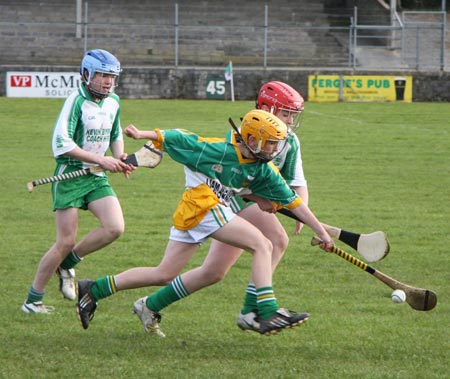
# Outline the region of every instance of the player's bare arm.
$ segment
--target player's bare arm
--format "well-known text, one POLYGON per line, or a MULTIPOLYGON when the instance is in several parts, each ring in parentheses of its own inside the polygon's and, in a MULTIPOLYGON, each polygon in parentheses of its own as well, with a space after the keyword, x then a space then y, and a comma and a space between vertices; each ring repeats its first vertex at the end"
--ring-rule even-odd
POLYGON ((322 243, 319 245, 322 249, 329 252, 335 244, 325 229, 308 207, 303 201, 300 205, 295 208, 291 209, 292 213, 294 213, 300 219, 304 221, 317 235, 321 239, 322 243))
POLYGON ((129 125, 128 125, 124 131, 125 134, 129 137, 135 139, 147 139, 155 141, 158 139, 158 134, 154 131, 146 131, 138 129, 137 127, 131 124, 129 125))

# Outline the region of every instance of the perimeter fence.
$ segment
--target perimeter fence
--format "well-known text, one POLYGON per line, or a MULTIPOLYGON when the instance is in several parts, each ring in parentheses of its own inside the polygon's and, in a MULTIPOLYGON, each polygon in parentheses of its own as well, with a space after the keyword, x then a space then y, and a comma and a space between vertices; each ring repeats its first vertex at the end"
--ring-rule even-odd
POLYGON ((94 47, 113 51, 126 66, 222 66, 232 60, 234 66, 259 67, 323 68, 330 67, 360 69, 409 69, 433 71, 446 69, 446 12, 437 10, 401 12, 376 6, 363 8, 327 8, 322 1, 269 1, 265 4, 232 0, 225 2, 201 1, 179 2, 143 1, 139 2, 119 0, 76 1, 66 2, 56 0, 36 2, 32 1, 6 1, 0 0, 0 65, 78 65, 83 52, 94 47))

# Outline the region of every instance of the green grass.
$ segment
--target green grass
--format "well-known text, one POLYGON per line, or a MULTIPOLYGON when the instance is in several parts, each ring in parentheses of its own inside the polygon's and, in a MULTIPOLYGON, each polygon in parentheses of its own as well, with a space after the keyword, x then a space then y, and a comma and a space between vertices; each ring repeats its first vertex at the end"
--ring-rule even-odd
MULTIPOLYGON (((377 269, 407 284, 432 289, 438 294, 438 306, 431 312, 416 312, 406 304, 394 304, 390 299, 391 290, 373 277, 338 257, 310 246, 311 230, 306 227, 300 236, 291 236, 290 246, 274 277, 275 290, 281 305, 300 311, 310 311, 311 319, 304 326, 269 338, 240 331, 235 324, 250 270, 251 257, 247 254, 240 259, 224 281, 173 305, 164 311, 162 327, 168 336, 165 340, 146 334, 131 311, 133 300, 152 292, 154 288, 123 292, 102 302, 88 331, 83 330, 76 319, 74 304, 61 298, 56 277, 48 285, 45 301, 58 309, 51 316, 28 316, 19 311, 40 258, 54 241, 54 222, 49 185, 39 187, 30 195, 24 185, 30 180, 51 175, 54 167, 50 145, 51 132, 63 100, 0 98, 0 123, 2 130, 0 165, 2 179, 1 210, 0 374, 0 378, 142 378, 406 378, 447 378, 450 358, 449 317, 449 290, 450 140, 449 131, 450 107, 444 103, 382 104, 307 104, 302 126, 299 132, 310 193, 310 207, 323 222, 361 233, 383 230, 388 234, 392 249, 387 258, 372 265, 377 269)), ((172 215, 183 189, 184 179, 182 168, 166 157, 156 170, 139 169, 128 181, 119 175, 111 175, 111 180, 121 200, 127 224, 127 231, 117 242, 90 256, 77 269, 78 278, 95 278, 134 267, 159 264, 166 244, 172 215)), ((229 128, 227 120, 230 115, 236 120, 253 106, 252 102, 157 100, 122 100, 122 125, 133 123, 142 128, 187 128, 206 136, 223 136, 229 128)), ((97 224, 89 213, 81 213, 79 237, 97 224)), ((208 243, 197 254, 187 268, 199 266, 207 251, 208 243)), ((136 151, 143 142, 126 140, 127 152, 136 151)), ((290 235, 294 228, 292 221, 280 216, 290 235)), ((340 243, 350 253, 358 254, 340 243)))

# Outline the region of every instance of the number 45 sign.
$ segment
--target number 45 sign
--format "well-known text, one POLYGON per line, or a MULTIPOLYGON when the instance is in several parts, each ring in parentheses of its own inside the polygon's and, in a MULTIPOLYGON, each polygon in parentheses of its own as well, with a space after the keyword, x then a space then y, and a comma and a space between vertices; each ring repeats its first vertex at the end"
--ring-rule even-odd
POLYGON ((225 99, 226 85, 226 83, 223 77, 208 77, 207 79, 206 96, 209 99, 225 99))

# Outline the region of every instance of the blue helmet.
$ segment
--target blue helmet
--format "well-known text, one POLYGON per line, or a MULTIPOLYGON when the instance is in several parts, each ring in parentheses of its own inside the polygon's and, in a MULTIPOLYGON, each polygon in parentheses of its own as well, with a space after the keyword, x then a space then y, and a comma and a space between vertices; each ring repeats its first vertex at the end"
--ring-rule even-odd
POLYGON ((120 63, 116 57, 107 51, 99 49, 87 51, 85 54, 81 64, 80 71, 82 78, 88 88, 96 97, 103 98, 107 97, 111 93, 112 93, 117 85, 119 75, 121 72, 121 68, 120 63), (108 74, 116 76, 115 83, 110 89, 108 93, 103 93, 93 89, 90 85, 91 81, 94 77, 96 72, 108 74), (88 78, 85 77, 86 70, 88 73, 88 78))

